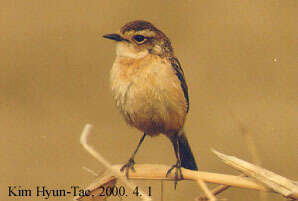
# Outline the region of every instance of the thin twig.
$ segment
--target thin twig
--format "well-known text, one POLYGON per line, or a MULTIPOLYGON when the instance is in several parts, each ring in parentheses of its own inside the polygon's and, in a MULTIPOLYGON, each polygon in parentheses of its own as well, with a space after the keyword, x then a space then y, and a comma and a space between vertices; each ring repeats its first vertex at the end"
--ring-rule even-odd
POLYGON ((164 187, 163 180, 161 180, 161 201, 164 201, 164 187))
MULTIPOLYGON (((251 133, 248 132, 248 130, 240 120, 239 119, 239 124, 240 130, 242 134, 243 135, 247 145, 248 150, 251 155, 252 161, 253 163, 259 166, 262 166, 262 163, 258 153, 256 145, 254 140, 251 134, 251 133)), ((269 193, 260 191, 259 194, 260 200, 263 201, 269 200, 268 199, 268 194, 269 193)))
POLYGON ((94 171, 87 167, 83 166, 82 169, 83 169, 87 172, 91 174, 96 177, 100 176, 94 171))
MULTIPOLYGON (((262 163, 257 151, 256 145, 252 136, 244 129, 244 131, 243 133, 247 146, 252 158, 252 162, 257 165, 260 166, 262 166, 262 163)), ((267 201, 268 199, 268 194, 269 193, 260 191, 259 194, 260 200, 263 201, 267 201)))
MULTIPOLYGON (((257 146, 256 145, 253 137, 246 126, 245 125, 238 117, 237 119, 235 115, 232 111, 231 114, 231 115, 236 123, 237 121, 240 132, 244 137, 245 141, 247 145, 248 151, 250 153, 252 160, 253 163, 259 166, 262 166, 262 163, 257 150, 257 146)), ((260 190, 259 195, 261 201, 265 201, 268 200, 268 193, 260 190)))
POLYGON ((215 196, 213 194, 209 189, 208 187, 201 177, 199 171, 197 172, 198 176, 198 179, 196 180, 197 182, 204 192, 207 198, 211 201, 215 201, 217 200, 215 196))
MULTIPOLYGON (((80 141, 84 148, 95 158, 100 162, 107 168, 111 170, 115 176, 116 176, 124 182, 127 186, 133 190, 137 187, 137 186, 131 182, 130 183, 124 175, 120 172, 120 168, 116 168, 113 166, 97 152, 96 152, 94 148, 89 145, 88 145, 87 141, 88 135, 89 135, 92 128, 92 125, 90 124, 86 124, 84 128, 81 136, 80 141)), ((142 199, 147 201, 151 201, 152 199, 145 194, 143 192, 139 187, 139 194, 142 196, 140 196, 142 199)))
MULTIPOLYGON (((230 188, 232 186, 228 185, 221 185, 223 184, 219 185, 212 189, 211 191, 215 196, 230 188)), ((210 199, 204 195, 202 195, 198 197, 198 200, 201 201, 206 201, 210 199)), ((240 174, 242 175, 238 175, 241 176, 245 176, 245 174, 240 174)))

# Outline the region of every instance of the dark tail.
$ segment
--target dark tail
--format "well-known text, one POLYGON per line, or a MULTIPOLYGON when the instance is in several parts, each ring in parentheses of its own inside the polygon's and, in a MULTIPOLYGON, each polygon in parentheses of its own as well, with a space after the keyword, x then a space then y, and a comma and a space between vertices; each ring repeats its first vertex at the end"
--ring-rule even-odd
MULTIPOLYGON (((177 151, 178 151, 179 156, 181 160, 181 166, 187 169, 194 170, 198 170, 195 160, 189 145, 188 142, 188 141, 184 133, 179 133, 178 135, 177 133, 178 146, 179 146, 177 151)), ((173 145, 174 143, 174 138, 172 141, 173 145)), ((175 146, 174 147, 175 149, 175 146)))

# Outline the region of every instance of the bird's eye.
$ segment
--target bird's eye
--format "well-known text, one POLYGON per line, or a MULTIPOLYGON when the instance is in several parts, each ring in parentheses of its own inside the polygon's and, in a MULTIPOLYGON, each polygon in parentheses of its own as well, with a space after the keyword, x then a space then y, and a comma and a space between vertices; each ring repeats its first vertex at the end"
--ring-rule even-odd
POLYGON ((140 35, 136 35, 133 37, 134 39, 137 43, 141 43, 144 42, 146 38, 144 36, 140 35))

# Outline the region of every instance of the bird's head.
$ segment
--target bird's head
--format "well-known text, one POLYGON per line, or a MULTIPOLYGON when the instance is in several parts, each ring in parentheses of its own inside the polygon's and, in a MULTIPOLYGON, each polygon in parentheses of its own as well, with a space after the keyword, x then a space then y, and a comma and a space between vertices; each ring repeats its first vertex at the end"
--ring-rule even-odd
POLYGON ((126 24, 121 28, 119 33, 107 34, 102 37, 113 40, 117 42, 116 54, 119 56, 134 58, 141 58, 149 54, 153 54, 158 55, 162 57, 169 56, 173 54, 173 49, 171 45, 170 41, 165 34, 149 22, 139 20, 137 21, 133 21, 126 24))

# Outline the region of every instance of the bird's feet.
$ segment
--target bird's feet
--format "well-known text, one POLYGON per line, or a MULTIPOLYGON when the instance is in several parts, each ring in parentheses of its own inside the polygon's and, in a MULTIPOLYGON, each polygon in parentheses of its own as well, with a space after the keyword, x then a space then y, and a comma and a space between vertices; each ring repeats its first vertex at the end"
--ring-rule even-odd
POLYGON ((133 158, 130 158, 127 163, 122 166, 120 170, 122 173, 125 169, 126 171, 126 173, 125 174, 128 179, 129 169, 130 169, 135 172, 135 170, 134 166, 135 162, 133 158))
POLYGON ((178 184, 178 179, 183 179, 183 175, 181 169, 182 165, 181 167, 181 162, 179 161, 177 161, 176 164, 173 165, 167 172, 166 177, 168 177, 168 176, 174 168, 175 170, 175 180, 174 187, 176 190, 177 182, 178 184), (179 176, 178 178, 178 174, 180 174, 179 176))

